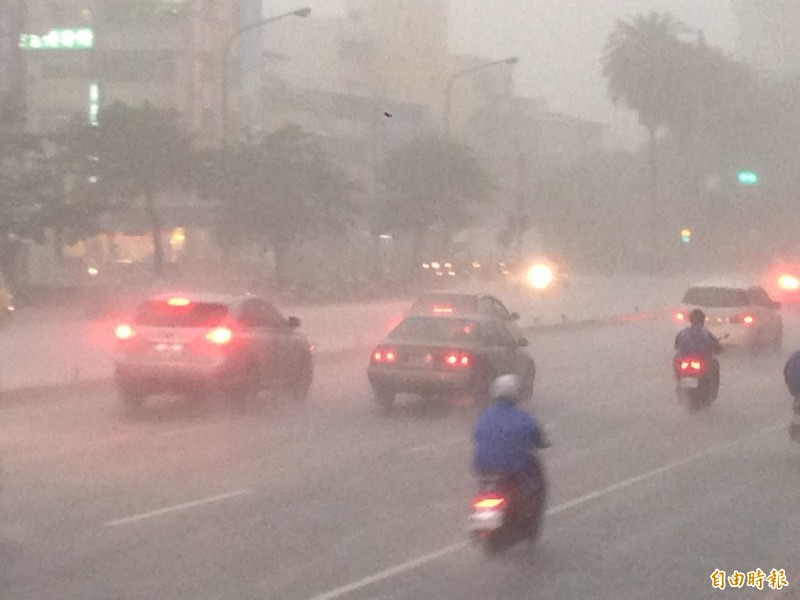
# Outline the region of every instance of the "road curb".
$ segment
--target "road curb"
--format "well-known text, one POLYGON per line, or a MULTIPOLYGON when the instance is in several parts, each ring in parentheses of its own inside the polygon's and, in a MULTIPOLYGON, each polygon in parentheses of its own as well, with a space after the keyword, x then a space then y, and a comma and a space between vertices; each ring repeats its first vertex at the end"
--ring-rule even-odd
MULTIPOLYGON (((111 376, 59 383, 55 383, 6 389, 0 389, 0 405, 34 399, 44 396, 50 397, 62 393, 76 394, 81 392, 92 393, 111 387, 114 383, 111 376)), ((629 313, 608 317, 570 321, 524 327, 523 330, 530 333, 552 333, 633 323, 653 321, 667 314, 666 310, 658 311, 629 313)), ((315 352, 314 359, 316 365, 329 365, 364 356, 366 365, 367 355, 371 349, 370 347, 361 347, 315 352)))

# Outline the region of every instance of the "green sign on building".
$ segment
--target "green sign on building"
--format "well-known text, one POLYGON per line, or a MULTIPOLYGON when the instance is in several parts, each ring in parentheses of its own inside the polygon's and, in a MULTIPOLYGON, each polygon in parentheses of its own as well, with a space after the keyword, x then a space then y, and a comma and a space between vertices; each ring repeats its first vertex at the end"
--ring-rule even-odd
POLYGON ((94 31, 90 28, 63 28, 61 29, 53 29, 48 33, 43 35, 33 34, 22 34, 20 38, 19 47, 24 50, 86 50, 94 48, 94 31))

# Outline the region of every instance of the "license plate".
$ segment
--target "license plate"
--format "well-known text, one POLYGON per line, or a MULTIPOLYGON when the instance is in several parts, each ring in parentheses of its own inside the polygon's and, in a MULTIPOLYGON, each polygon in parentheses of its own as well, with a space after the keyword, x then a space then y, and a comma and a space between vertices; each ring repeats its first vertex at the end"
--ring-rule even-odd
POLYGON ((182 352, 184 348, 183 344, 171 343, 159 343, 154 345, 155 352, 161 355, 166 355, 180 353, 182 352))
POLYGON ((413 355, 408 358, 408 366, 414 368, 428 368, 431 364, 431 362, 426 355, 420 356, 415 356, 413 355))
POLYGON ((502 527, 504 520, 504 515, 502 511, 476 511, 471 516, 469 520, 468 527, 469 531, 476 532, 489 532, 494 531, 502 527))
POLYGON ((699 387, 699 379, 695 378, 684 378, 680 379, 680 389, 695 389, 699 387))

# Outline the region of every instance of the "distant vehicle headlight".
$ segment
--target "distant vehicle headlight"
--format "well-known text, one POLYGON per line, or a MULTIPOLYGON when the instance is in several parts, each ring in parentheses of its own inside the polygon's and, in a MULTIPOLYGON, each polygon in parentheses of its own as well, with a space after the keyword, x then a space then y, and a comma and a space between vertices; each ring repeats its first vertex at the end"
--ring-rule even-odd
POLYGON ((777 283, 779 288, 786 291, 797 291, 800 287, 800 279, 793 275, 789 274, 785 274, 778 277, 777 283))
POLYGON ((527 275, 527 281, 534 289, 543 290, 549 288, 552 284, 555 278, 555 274, 551 266, 543 264, 536 264, 529 268, 527 275))

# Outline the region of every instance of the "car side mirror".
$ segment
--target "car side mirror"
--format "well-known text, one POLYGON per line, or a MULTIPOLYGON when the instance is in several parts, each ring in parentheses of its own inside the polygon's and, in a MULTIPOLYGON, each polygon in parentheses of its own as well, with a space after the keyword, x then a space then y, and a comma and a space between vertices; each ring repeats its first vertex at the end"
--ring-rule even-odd
POLYGON ((529 346, 529 340, 526 338, 522 338, 518 340, 518 345, 520 348, 524 348, 529 346))
POLYGON ((512 314, 511 312, 510 319, 512 321, 516 321, 520 319, 520 317, 519 313, 515 312, 513 312, 512 314))
POLYGON ((288 318, 287 322, 288 326, 292 329, 296 329, 300 327, 301 323, 300 319, 298 317, 292 316, 288 318))

